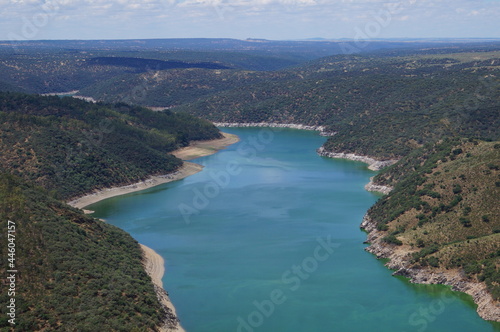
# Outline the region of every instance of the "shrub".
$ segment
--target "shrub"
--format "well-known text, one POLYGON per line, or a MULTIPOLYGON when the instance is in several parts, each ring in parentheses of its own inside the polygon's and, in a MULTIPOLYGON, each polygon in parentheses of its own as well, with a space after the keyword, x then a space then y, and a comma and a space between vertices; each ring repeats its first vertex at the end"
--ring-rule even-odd
POLYGON ((461 219, 459 219, 463 226, 466 227, 471 227, 472 225, 470 220, 466 218, 462 217, 459 218, 461 219))
POLYGON ((465 216, 469 215, 472 210, 472 208, 468 206, 464 208, 463 211, 463 215, 465 216))
POLYGON ((398 239, 397 239, 395 235, 389 235, 385 237, 384 236, 383 241, 387 243, 392 244, 399 245, 397 246, 404 244, 398 239))
POLYGON ((477 263, 473 262, 475 263, 466 264, 468 265, 464 266, 464 272, 469 276, 480 273, 482 270, 481 266, 477 263))
POLYGON ((436 257, 429 257, 428 259, 427 257, 427 262, 430 266, 435 267, 439 267, 439 259, 436 257))
POLYGON ((456 194, 460 194, 462 192, 462 188, 461 185, 457 184, 456 183, 453 187, 453 193, 456 194))
POLYGON ((377 230, 382 231, 387 231, 389 228, 387 224, 381 223, 377 225, 377 230))

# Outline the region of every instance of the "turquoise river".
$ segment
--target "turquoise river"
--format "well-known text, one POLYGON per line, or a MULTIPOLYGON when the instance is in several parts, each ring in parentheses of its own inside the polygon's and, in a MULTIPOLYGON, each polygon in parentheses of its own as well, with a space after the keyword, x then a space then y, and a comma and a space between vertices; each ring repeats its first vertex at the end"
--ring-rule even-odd
POLYGON ((246 332, 257 331, 280 332, 366 331, 391 332, 417 331, 456 332, 500 331, 497 325, 483 320, 477 315, 471 296, 451 291, 445 286, 414 285, 396 276, 372 255, 364 251, 366 235, 359 227, 363 216, 379 196, 364 190, 364 186, 375 173, 368 170, 365 164, 344 160, 334 160, 318 156, 315 151, 326 140, 315 132, 287 129, 255 128, 225 128, 226 132, 237 134, 241 141, 213 155, 193 160, 205 166, 203 171, 187 178, 143 191, 105 200, 88 207, 96 211, 94 215, 129 232, 135 239, 157 251, 166 260, 166 273, 162 281, 175 306, 182 325, 189 332, 246 332))

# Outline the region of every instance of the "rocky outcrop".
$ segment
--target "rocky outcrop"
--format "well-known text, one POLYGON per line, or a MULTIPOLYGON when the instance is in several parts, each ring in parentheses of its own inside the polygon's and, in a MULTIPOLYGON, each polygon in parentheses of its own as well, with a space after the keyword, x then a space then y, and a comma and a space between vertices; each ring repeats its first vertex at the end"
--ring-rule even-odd
POLYGON ((332 136, 336 134, 335 132, 327 131, 324 126, 312 126, 300 124, 290 124, 270 123, 266 122, 252 123, 221 123, 223 122, 217 123, 217 122, 213 124, 218 127, 260 127, 283 128, 288 128, 306 130, 320 131, 320 136, 332 136))
POLYGON ((376 171, 380 170, 385 167, 389 166, 397 162, 399 160, 377 160, 373 158, 366 156, 360 156, 355 154, 349 153, 337 152, 333 152, 327 151, 324 147, 320 147, 317 151, 319 155, 332 158, 348 159, 350 160, 363 162, 369 165, 368 169, 376 171))
POLYGON ((442 284, 451 286, 454 291, 458 291, 466 293, 472 296, 477 306, 477 312, 483 319, 493 321, 500 321, 500 303, 494 300, 484 283, 475 282, 466 278, 460 270, 437 270, 430 268, 412 268, 410 262, 412 250, 405 246, 397 246, 385 243, 382 239, 385 233, 377 230, 376 226, 376 222, 372 220, 367 213, 364 217, 360 227, 368 232, 367 242, 371 245, 365 250, 374 254, 378 258, 386 258, 390 261, 385 265, 390 269, 395 270, 394 275, 399 275, 409 278, 411 283, 430 284, 442 284))
POLYGON ((369 183, 365 185, 365 190, 375 192, 379 192, 386 195, 390 193, 393 189, 393 187, 381 185, 378 185, 373 182, 374 177, 371 177, 369 183))

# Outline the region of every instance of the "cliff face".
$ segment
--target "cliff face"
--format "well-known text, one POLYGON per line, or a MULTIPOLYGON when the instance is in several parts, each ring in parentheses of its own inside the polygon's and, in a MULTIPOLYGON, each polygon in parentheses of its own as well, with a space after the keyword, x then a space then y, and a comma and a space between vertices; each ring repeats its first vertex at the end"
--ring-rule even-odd
POLYGON ((386 265, 389 269, 395 270, 394 275, 399 275, 409 278, 411 283, 430 284, 442 284, 451 286, 454 291, 458 291, 466 293, 472 296, 477 306, 477 312, 483 319, 493 321, 500 321, 500 302, 494 300, 491 294, 484 283, 472 281, 465 276, 463 272, 458 269, 449 269, 451 270, 428 268, 418 268, 412 267, 411 261, 413 250, 407 246, 397 246, 392 244, 388 244, 383 241, 386 232, 377 231, 377 223, 367 213, 364 217, 360 227, 365 230, 368 234, 366 242, 370 244, 365 250, 373 254, 378 258, 385 258, 390 260, 386 265))

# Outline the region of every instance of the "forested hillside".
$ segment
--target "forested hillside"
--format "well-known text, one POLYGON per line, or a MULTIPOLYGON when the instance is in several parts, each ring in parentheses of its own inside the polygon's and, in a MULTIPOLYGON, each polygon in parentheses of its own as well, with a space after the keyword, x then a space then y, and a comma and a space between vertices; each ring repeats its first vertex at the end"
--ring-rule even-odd
POLYGON ((14 174, 54 192, 57 197, 66 199, 87 193, 95 189, 136 182, 153 175, 166 174, 174 171, 180 167, 183 162, 168 153, 178 148, 185 146, 191 141, 219 138, 221 133, 209 122, 197 119, 187 114, 174 114, 170 112, 154 112, 144 108, 119 104, 94 104, 72 98, 46 97, 20 94, 0 93, 0 166, 14 174))
MULTIPOLYGON (((150 40, 62 41, 35 41, 0 43, 0 91, 19 91, 31 93, 45 93, 66 92, 85 89, 95 84, 101 84, 109 80, 108 84, 116 81, 123 75, 166 71, 177 68, 200 68, 223 69, 231 68, 237 70, 266 71, 278 70, 324 56, 342 52, 337 42, 314 42, 246 41, 226 39, 172 39, 150 40)), ((91 97, 97 97, 102 91, 92 88, 86 91, 91 97)), ((145 100, 135 100, 134 103, 149 106, 145 100)), ((376 48, 394 44, 392 43, 380 43, 376 48)), ((118 100, 102 98, 103 101, 116 101, 118 100)), ((132 89, 138 86, 125 86, 132 89)))
MULTIPOLYGON (((125 104, 95 104, 72 98, 47 97, 14 93, 0 93, 0 224, 2 230, 13 229, 9 243, 14 243, 15 254, 7 255, 7 236, 2 236, 1 243, 0 274, 7 276, 8 263, 15 267, 16 331, 94 331, 98 329, 108 331, 155 331, 167 322, 174 326, 178 319, 160 305, 153 286, 142 265, 142 253, 136 241, 120 229, 89 217, 59 201, 87 193, 95 189, 136 182, 155 174, 167 174, 178 169, 183 162, 168 153, 192 141, 219 138, 221 132, 210 123, 188 115, 159 112, 125 104)), ((1 331, 11 331, 6 306, 2 306, 1 331)), ((7 304, 14 295, 2 291, 0 299, 7 304)))
POLYGON ((447 136, 461 136, 498 140, 500 94, 498 73, 500 68, 500 46, 494 44, 474 48, 470 45, 453 48, 446 47, 427 49, 386 50, 360 55, 336 55, 315 60, 291 68, 275 71, 258 71, 233 69, 180 68, 168 70, 151 70, 139 73, 126 73, 92 84, 81 90, 81 94, 112 102, 127 101, 145 106, 169 108, 176 112, 185 112, 216 122, 269 122, 327 126, 329 130, 338 133, 325 144, 326 150, 367 155, 380 159, 400 158, 415 148, 447 136))
POLYGON ((259 83, 248 85, 235 84, 234 88, 181 105, 173 110, 186 112, 218 122, 262 122, 295 123, 311 125, 325 125, 337 133, 324 145, 327 150, 354 153, 384 159, 404 156, 415 148, 443 137, 458 135, 486 139, 499 139, 499 134, 500 80, 498 76, 500 67, 500 52, 477 52, 475 53, 421 54, 405 56, 335 56, 315 61, 308 65, 289 70, 280 80, 264 79, 259 83))
POLYGON ((0 222, 15 221, 19 231, 19 246, 30 250, 20 253, 20 292, 33 295, 19 300, 24 319, 21 331, 41 329, 70 330, 63 322, 69 322, 83 331, 91 330, 89 325, 133 332, 132 321, 139 322, 135 329, 142 331, 158 325, 160 312, 155 301, 150 305, 150 284, 139 265, 140 253, 137 244, 121 231, 86 217, 55 200, 72 198, 97 189, 139 181, 151 175, 170 173, 180 167, 181 161, 168 153, 195 140, 219 138, 221 133, 207 120, 221 122, 267 122, 326 126, 327 131, 336 133, 323 145, 327 151, 354 153, 381 159, 401 159, 375 177, 375 184, 394 187, 393 191, 379 200, 367 213, 378 236, 375 246, 389 258, 394 252, 403 253, 394 264, 401 263, 401 274, 410 276, 410 269, 442 273, 454 271, 465 280, 482 282, 497 301, 500 297, 500 47, 498 43, 473 43, 465 45, 411 45, 406 48, 351 55, 347 54, 316 58, 339 50, 339 44, 311 44, 304 42, 239 41, 220 39, 183 41, 147 41, 73 42, 19 43, 16 51, 0 48, 0 91, 55 92, 79 90, 81 94, 108 102, 88 103, 74 98, 44 97, 19 93, 0 92, 0 222), (161 113, 125 103, 170 108, 161 113), (90 309, 94 304, 107 309, 90 309), (109 264, 104 258, 109 251, 109 264), (121 248, 121 254, 111 248, 121 248))
POLYGON ((406 268, 426 268, 432 272, 458 269, 464 273, 465 279, 484 282, 495 299, 500 301, 500 142, 486 142, 473 139, 446 139, 439 143, 427 145, 410 153, 398 163, 384 170, 375 177, 374 181, 378 184, 394 186, 394 191, 380 199, 367 213, 376 224, 376 229, 381 233, 380 238, 387 245, 396 247, 409 253, 405 256, 406 268))
POLYGON ((113 226, 89 217, 63 203, 51 198, 47 192, 7 173, 0 171, 0 225, 3 235, 0 240, 0 272, 3 278, 13 275, 6 270, 16 270, 14 281, 5 279, 0 298, 1 303, 0 331, 14 331, 8 320, 13 318, 6 315, 12 297, 15 301, 15 331, 29 332, 38 331, 154 331, 168 318, 174 319, 172 313, 166 313, 158 301, 150 278, 143 269, 141 251, 136 241, 123 231, 113 226), (14 248, 14 252, 10 251, 8 256, 7 248, 14 248), (12 231, 7 239, 7 229, 12 231), (8 288, 16 289, 8 293, 8 288))

